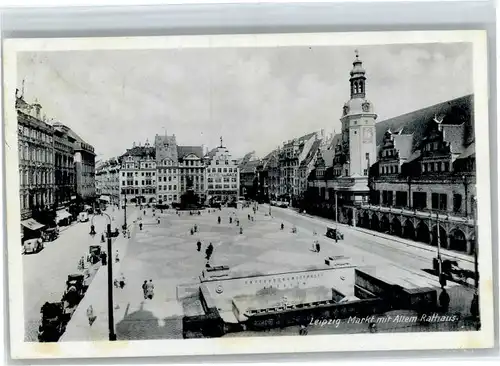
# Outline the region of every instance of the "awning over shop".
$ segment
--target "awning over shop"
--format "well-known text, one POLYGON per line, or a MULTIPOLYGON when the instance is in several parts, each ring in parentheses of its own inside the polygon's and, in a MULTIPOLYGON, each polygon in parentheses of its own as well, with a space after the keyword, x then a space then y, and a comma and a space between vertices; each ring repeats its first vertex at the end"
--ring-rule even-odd
POLYGON ((110 202, 110 198, 109 196, 101 195, 99 198, 99 200, 107 202, 110 202))
POLYGON ((68 211, 62 210, 60 210, 56 212, 56 222, 58 222, 65 219, 72 216, 71 215, 68 211))
POLYGON ((22 225, 28 229, 31 230, 38 230, 44 227, 45 226, 41 224, 35 220, 31 218, 23 221, 21 221, 21 225, 22 225))

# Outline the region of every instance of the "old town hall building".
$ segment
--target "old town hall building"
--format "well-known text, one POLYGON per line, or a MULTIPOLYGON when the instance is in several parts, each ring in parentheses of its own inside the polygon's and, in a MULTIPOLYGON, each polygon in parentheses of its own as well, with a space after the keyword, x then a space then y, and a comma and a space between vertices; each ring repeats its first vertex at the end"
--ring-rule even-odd
POLYGON ((376 124, 372 105, 365 98, 365 72, 357 55, 351 75, 351 100, 344 105, 344 114, 342 118, 342 133, 336 136, 335 158, 330 162, 319 155, 308 181, 307 210, 349 224, 436 246, 469 254, 475 252, 475 197, 476 193, 475 152, 473 121, 473 95, 465 96, 383 121, 376 124))

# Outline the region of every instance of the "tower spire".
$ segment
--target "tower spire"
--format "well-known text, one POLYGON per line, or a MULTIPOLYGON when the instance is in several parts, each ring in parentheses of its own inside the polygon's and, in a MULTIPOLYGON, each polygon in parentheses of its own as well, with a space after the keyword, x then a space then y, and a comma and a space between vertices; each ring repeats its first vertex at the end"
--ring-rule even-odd
POLYGON ((365 81, 366 83, 365 71, 362 65, 362 61, 359 58, 359 52, 356 48, 355 53, 355 59, 353 63, 353 68, 350 73, 351 97, 354 98, 358 97, 363 98, 365 97, 365 81))
POLYGON ((223 139, 221 135, 220 140, 220 147, 223 147, 223 139))

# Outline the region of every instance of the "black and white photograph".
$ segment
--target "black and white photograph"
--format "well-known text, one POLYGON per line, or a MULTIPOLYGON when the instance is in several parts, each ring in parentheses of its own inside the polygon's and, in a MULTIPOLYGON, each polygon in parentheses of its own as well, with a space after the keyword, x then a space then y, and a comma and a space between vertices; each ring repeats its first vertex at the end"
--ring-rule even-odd
POLYGON ((13 358, 94 357, 398 349, 487 348, 493 344, 493 307, 489 169, 487 79, 485 34, 475 31, 323 34, 10 40, 5 43, 4 75, 10 336, 13 358))

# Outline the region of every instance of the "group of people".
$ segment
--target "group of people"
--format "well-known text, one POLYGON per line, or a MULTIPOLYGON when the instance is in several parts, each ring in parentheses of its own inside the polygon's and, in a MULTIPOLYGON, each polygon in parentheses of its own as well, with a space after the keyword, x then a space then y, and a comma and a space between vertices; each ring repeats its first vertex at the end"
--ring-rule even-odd
POLYGON ((144 299, 153 299, 154 295, 154 285, 151 279, 149 281, 145 280, 142 286, 144 299))

